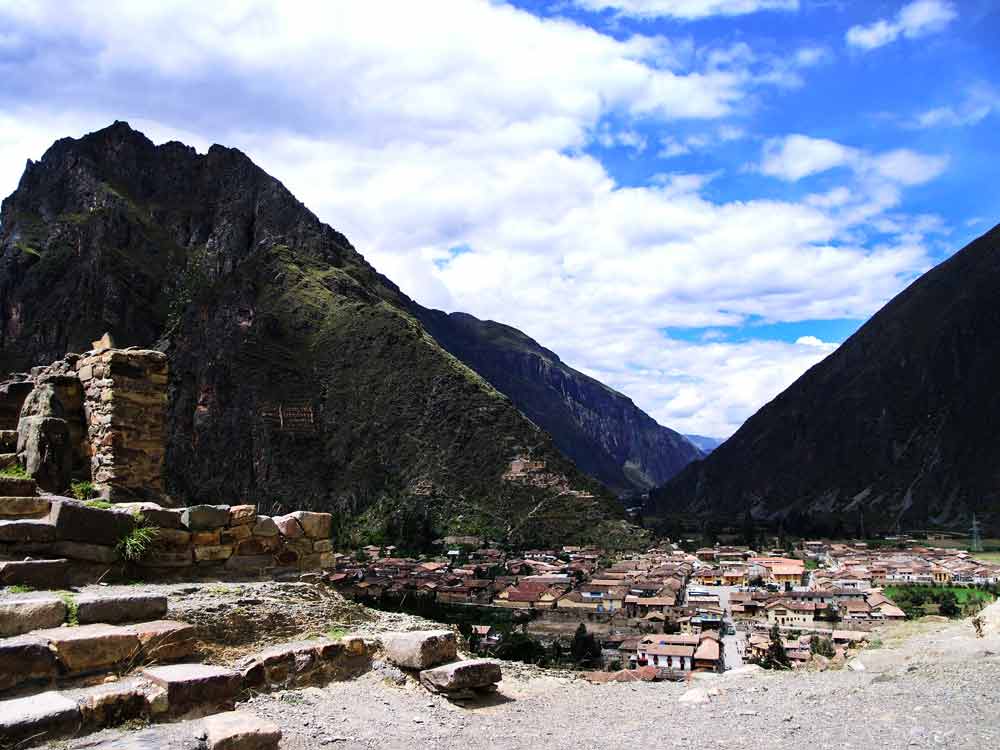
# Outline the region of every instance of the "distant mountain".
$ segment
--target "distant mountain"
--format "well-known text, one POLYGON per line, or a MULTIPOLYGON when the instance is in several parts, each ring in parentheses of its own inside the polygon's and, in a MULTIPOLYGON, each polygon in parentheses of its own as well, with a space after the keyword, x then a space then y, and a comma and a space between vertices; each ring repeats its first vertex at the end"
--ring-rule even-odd
MULTIPOLYGON (((570 541, 614 542, 625 512, 612 495, 561 454, 550 437, 493 386, 448 350, 465 346, 444 321, 426 326, 436 315, 415 305, 390 281, 376 272, 342 235, 320 221, 281 184, 237 150, 214 145, 204 156, 177 142, 157 146, 122 122, 82 138, 58 140, 37 163, 29 162, 16 192, 4 201, 0 213, 0 371, 22 370, 86 348, 108 330, 119 346, 160 346, 171 360, 165 483, 177 502, 258 503, 265 511, 296 508, 334 511, 343 538, 408 544, 447 533, 481 535, 535 546, 570 541), (309 416, 293 429, 267 417, 285 406, 309 416), (435 331, 450 342, 444 348, 435 331)), ((668 472, 652 454, 661 443, 635 448, 636 476, 652 481, 668 472)), ((640 411, 618 407, 626 418, 641 422, 640 411)), ((628 401, 608 390, 608 404, 628 401)))
POLYGON ((1000 285, 1000 225, 915 281, 821 363, 817 364, 747 422, 706 459, 689 467, 651 497, 649 516, 663 518, 679 512, 738 520, 750 512, 756 519, 783 519, 787 527, 855 531, 863 520, 867 531, 932 527, 969 528, 973 511, 991 536, 1000 532, 1000 285))
POLYGON ((724 439, 690 434, 685 434, 684 437, 696 446, 703 454, 707 455, 713 451, 724 442, 724 439))
POLYGON ((643 492, 664 483, 684 467, 702 455, 696 446, 681 434, 660 425, 625 396, 563 363, 557 355, 516 329, 493 321, 484 321, 463 313, 448 314, 413 306, 413 313, 441 345, 509 397, 520 410, 552 436, 556 446, 585 472, 619 493, 643 492))

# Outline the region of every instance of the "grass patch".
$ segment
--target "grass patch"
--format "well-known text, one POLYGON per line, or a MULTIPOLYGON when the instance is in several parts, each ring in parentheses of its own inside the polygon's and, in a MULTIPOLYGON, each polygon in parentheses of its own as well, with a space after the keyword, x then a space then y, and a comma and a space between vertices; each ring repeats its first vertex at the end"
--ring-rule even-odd
POLYGON ((67 609, 66 620, 67 625, 74 627, 79 626, 78 606, 72 593, 67 591, 60 591, 55 593, 65 604, 67 609))
POLYGON ((29 476, 24 468, 18 464, 14 464, 1 469, 0 470, 0 476, 18 478, 29 478, 29 476))
POLYGON ((343 638, 348 632, 346 628, 340 627, 330 627, 326 632, 326 636, 334 640, 339 640, 343 638))
POLYGON ((6 590, 10 593, 16 594, 27 593, 35 591, 33 587, 25 585, 18 584, 16 585, 8 586, 6 590))
POLYGON ((144 558, 149 552, 158 534, 158 529, 148 524, 146 520, 141 513, 137 512, 133 514, 135 524, 132 530, 120 539, 115 549, 124 561, 131 562, 136 562, 144 558))
POLYGON ((93 500, 89 500, 84 503, 85 506, 92 508, 104 510, 109 510, 114 507, 112 503, 106 501, 94 499, 93 500))
POLYGON ((41 253, 35 248, 22 242, 16 242, 15 247, 22 252, 29 255, 39 258, 41 257, 41 253))

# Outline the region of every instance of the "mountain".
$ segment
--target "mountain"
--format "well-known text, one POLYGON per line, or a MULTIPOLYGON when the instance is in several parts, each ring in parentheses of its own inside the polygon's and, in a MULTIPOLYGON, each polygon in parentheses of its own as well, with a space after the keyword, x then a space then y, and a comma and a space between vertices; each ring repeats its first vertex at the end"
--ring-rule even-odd
POLYGON ((518 330, 492 321, 484 321, 463 313, 447 313, 415 307, 413 313, 440 344, 510 398, 521 411, 552 436, 556 446, 583 471, 619 493, 627 494, 646 491, 667 481, 686 465, 702 456, 698 448, 681 434, 660 425, 625 396, 564 364, 558 356, 518 330))
POLYGON ((678 513, 741 519, 749 511, 755 518, 777 520, 810 531, 855 531, 863 520, 867 531, 935 527, 969 529, 974 512, 988 535, 1000 533, 1000 386, 1000 225, 915 281, 833 352, 763 408, 705 460, 690 466, 652 496, 648 515, 662 519, 678 513))
POLYGON ((419 320, 420 309, 390 281, 376 272, 341 234, 321 222, 281 184, 237 150, 214 145, 204 156, 177 141, 158 146, 122 122, 82 138, 58 140, 37 163, 29 161, 18 187, 0 208, 0 371, 20 370, 90 348, 88 344, 109 330, 119 347, 156 345, 170 355, 170 374, 165 482, 176 502, 258 503, 265 511, 295 508, 334 511, 344 538, 414 544, 444 533, 479 534, 529 544, 610 539, 623 528, 621 504, 556 449, 551 438, 493 386, 445 349, 419 320), (280 409, 309 416, 287 427, 271 417, 280 409))
POLYGON ((724 439, 690 434, 685 434, 684 437, 693 444, 706 456, 720 446, 724 441, 724 439))

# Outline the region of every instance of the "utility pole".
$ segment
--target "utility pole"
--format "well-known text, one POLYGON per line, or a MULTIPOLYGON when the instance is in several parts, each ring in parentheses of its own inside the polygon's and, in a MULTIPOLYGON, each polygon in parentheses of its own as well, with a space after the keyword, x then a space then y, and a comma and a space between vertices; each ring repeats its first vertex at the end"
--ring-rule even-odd
POLYGON ((980 528, 974 512, 972 518, 972 523, 970 535, 971 537, 970 552, 982 552, 983 548, 980 528))

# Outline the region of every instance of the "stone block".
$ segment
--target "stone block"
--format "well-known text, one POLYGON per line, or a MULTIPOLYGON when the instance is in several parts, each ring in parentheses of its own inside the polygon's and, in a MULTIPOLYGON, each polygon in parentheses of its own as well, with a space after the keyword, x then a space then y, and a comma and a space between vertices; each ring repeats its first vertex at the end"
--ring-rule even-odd
POLYGON ((160 662, 173 661, 186 658, 194 653, 197 647, 196 628, 186 623, 167 620, 158 620, 129 626, 128 629, 138 637, 145 659, 160 662))
POLYGON ((128 678, 123 680, 68 692, 67 696, 75 701, 80 710, 82 726, 89 730, 94 731, 107 727, 118 725, 126 721, 143 717, 148 713, 148 701, 142 684, 137 678, 128 678))
POLYGON ((322 555, 318 553, 313 553, 300 556, 298 562, 300 569, 305 570, 316 570, 321 567, 322 555))
POLYGON ((224 544, 234 544, 252 537, 252 531, 250 525, 239 525, 221 530, 221 542, 224 544))
POLYGON ((170 713, 177 715, 196 708, 206 708, 232 703, 241 689, 241 676, 239 672, 223 667, 198 664, 180 664, 146 668, 142 672, 143 676, 155 685, 166 689, 170 713))
POLYGON ((32 636, 22 636, 0 640, 0 691, 7 690, 25 682, 38 681, 49 681, 55 678, 58 672, 56 660, 45 639, 32 636))
POLYGON ((197 546, 218 546, 220 543, 220 530, 214 530, 210 531, 196 531, 191 533, 191 543, 197 546))
POLYGON ((255 537, 277 537, 280 533, 277 525, 271 517, 265 516, 258 516, 257 520, 253 527, 252 532, 255 537))
POLYGON ((48 641, 50 648, 55 651, 58 662, 68 674, 77 674, 108 669, 116 665, 130 662, 139 655, 139 642, 136 636, 125 628, 102 624, 92 624, 75 627, 36 631, 35 635, 48 641))
POLYGON ((323 513, 303 511, 296 511, 289 514, 298 521, 307 537, 314 539, 329 539, 332 531, 332 515, 328 513, 323 513))
POLYGON ((78 618, 81 624, 96 623, 106 623, 110 624, 161 619, 167 610, 167 597, 162 594, 116 594, 112 595, 94 594, 83 595, 76 598, 78 618))
POLYGON ((93 508, 69 499, 62 499, 52 503, 50 519, 56 528, 58 539, 110 546, 115 546, 121 538, 129 534, 134 527, 134 518, 130 513, 114 509, 93 508))
POLYGON ((273 537, 253 537, 239 543, 236 548, 236 554, 241 555, 257 556, 272 553, 280 548, 281 544, 280 537, 275 536, 273 537))
POLYGON ((0 520, 0 542, 19 543, 42 542, 53 542, 56 537, 56 528, 49 520, 31 519, 17 519, 13 520, 0 520))
POLYGON ((273 520, 281 534, 288 539, 298 538, 304 536, 304 531, 300 523, 292 514, 274 517, 273 520))
POLYGON ((387 659, 396 666, 418 670, 425 670, 457 659, 457 640, 453 631, 441 630, 417 631, 390 633, 383 636, 382 640, 387 659))
POLYGON ((183 530, 183 509, 165 508, 156 503, 150 502, 135 502, 133 503, 119 503, 118 507, 130 513, 139 512, 148 524, 164 529, 183 530))
POLYGON ((191 566, 194 562, 191 550, 177 551, 166 551, 157 549, 153 549, 137 562, 140 567, 149 568, 181 568, 191 566))
POLYGON ((182 511, 182 521, 185 527, 192 531, 212 530, 227 526, 229 522, 229 506, 223 505, 198 505, 188 507, 182 511))
POLYGON ((197 546, 193 548, 195 562, 211 562, 228 560, 233 555, 233 547, 229 545, 218 545, 214 546, 197 546))
POLYGON ((433 692, 453 693, 470 690, 477 691, 490 690, 503 678, 499 662, 483 659, 475 659, 448 664, 421 671, 419 677, 422 685, 433 692))
POLYGON ((313 554, 313 541, 307 538, 301 537, 300 538, 286 539, 284 543, 285 548, 296 552, 299 557, 313 554))
POLYGON ((230 507, 229 514, 229 526, 254 525, 257 521, 257 513, 256 506, 252 505, 238 505, 230 507))
POLYGON ((16 477, 0 476, 0 496, 9 497, 16 497, 31 496, 35 495, 37 488, 35 480, 30 478, 16 477))
POLYGON ((56 691, 52 691, 33 696, 0 702, 0 735, 5 745, 9 744, 13 747, 23 746, 22 743, 41 744, 49 740, 71 736, 76 733, 81 721, 80 711, 75 701, 56 691))
POLYGON ((66 619, 66 605, 60 597, 32 595, 0 601, 0 637, 16 636, 36 630, 59 627, 66 619))
POLYGON ((69 561, 65 559, 56 559, 52 560, 35 560, 13 561, 0 563, 0 585, 7 586, 19 585, 30 586, 37 589, 63 589, 68 585, 70 566, 69 561))
POLYGON ((0 429, 0 452, 16 452, 17 434, 16 430, 0 429))
POLYGON ((192 538, 192 534, 186 531, 172 528, 159 527, 157 533, 155 543, 157 547, 166 548, 184 548, 190 545, 192 538))
POLYGON ((253 714, 245 711, 232 711, 218 714, 204 718, 203 724, 208 750, 277 750, 282 736, 281 730, 273 723, 260 718, 253 714))
POLYGON ((0 496, 0 518, 7 517, 16 517, 24 519, 39 519, 48 515, 50 508, 50 503, 48 499, 43 497, 31 496, 22 497, 0 496))
POLYGON ((59 541, 52 544, 51 551, 55 555, 73 560, 77 560, 107 564, 112 564, 118 561, 120 557, 115 547, 71 541, 59 541))
POLYGON ((329 552, 320 553, 319 567, 325 569, 335 568, 337 564, 336 554, 329 552))

